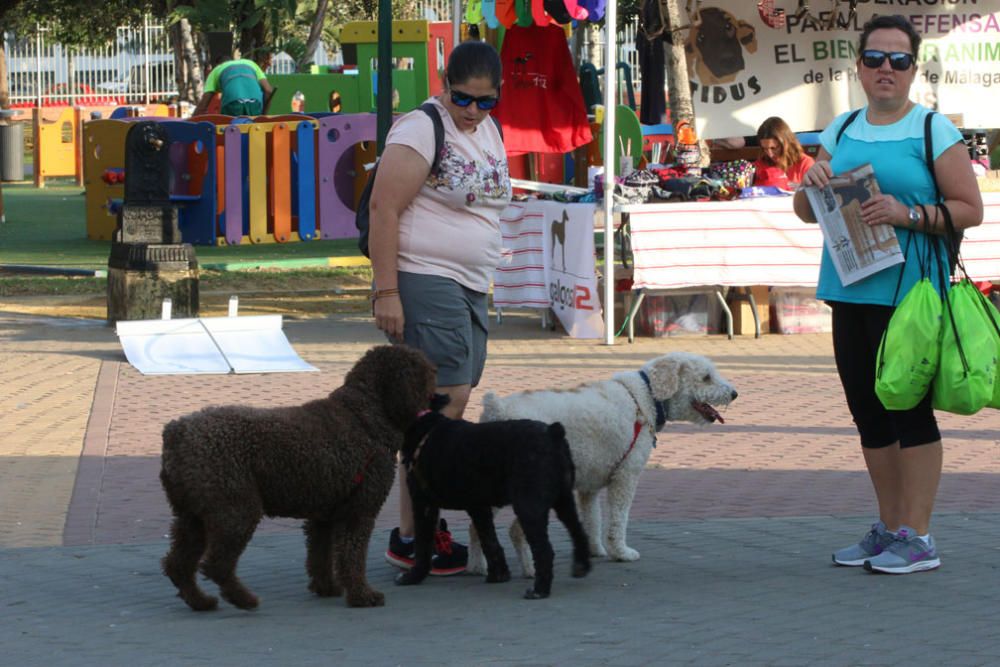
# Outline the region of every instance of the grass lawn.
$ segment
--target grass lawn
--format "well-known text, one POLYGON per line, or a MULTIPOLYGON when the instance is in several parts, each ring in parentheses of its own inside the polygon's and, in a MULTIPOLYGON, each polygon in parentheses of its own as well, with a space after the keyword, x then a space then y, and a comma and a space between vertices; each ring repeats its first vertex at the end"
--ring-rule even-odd
MULTIPOLYGON (((111 242, 87 239, 84 190, 74 185, 53 184, 39 190, 27 184, 3 185, 6 224, 0 225, 0 264, 11 264, 95 270, 106 269, 111 242)), ((354 238, 341 240, 230 246, 195 246, 200 266, 231 264, 240 268, 279 263, 288 267, 319 265, 327 258, 361 258, 354 238)))
MULTIPOLYGON (((64 269, 106 270, 111 242, 87 239, 83 190, 73 185, 59 184, 37 189, 27 184, 7 184, 2 187, 7 222, 0 229, 0 310, 77 317, 105 317, 106 276, 73 276, 5 270, 2 265, 23 265, 64 269)), ((361 259, 355 239, 235 246, 195 246, 199 267, 203 314, 225 313, 229 295, 241 294, 241 312, 256 313, 281 312, 301 316, 324 315, 333 312, 364 312, 367 308, 367 293, 372 276, 367 262, 345 267, 329 267, 327 258, 361 259), (221 265, 233 270, 214 270, 206 268, 221 265)))

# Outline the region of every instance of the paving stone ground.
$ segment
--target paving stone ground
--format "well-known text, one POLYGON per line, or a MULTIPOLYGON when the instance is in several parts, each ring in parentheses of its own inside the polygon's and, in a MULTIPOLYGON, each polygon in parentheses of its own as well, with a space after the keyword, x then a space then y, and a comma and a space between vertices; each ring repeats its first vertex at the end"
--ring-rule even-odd
MULTIPOLYGON (((936 572, 898 578, 831 566, 829 552, 858 538, 872 520, 873 496, 834 370, 829 335, 643 338, 613 346, 571 339, 542 329, 536 317, 511 312, 493 328, 488 368, 468 414, 477 418, 483 392, 567 386, 636 367, 657 354, 680 349, 708 355, 741 393, 723 414, 727 422, 703 428, 673 423, 664 430, 640 484, 629 527, 630 543, 643 554, 637 563, 597 562, 589 578, 569 578, 568 539, 558 522, 551 527, 558 567, 552 599, 528 602, 519 598, 528 580, 489 586, 473 575, 431 580, 416 588, 396 588, 380 554, 397 515, 395 490, 382 510, 369 552, 369 577, 387 596, 386 608, 349 610, 341 600, 319 600, 306 591, 303 539, 295 521, 266 521, 241 560, 240 574, 263 598, 262 609, 249 614, 224 605, 217 613, 193 614, 181 603, 158 568, 170 515, 158 480, 159 433, 166 421, 207 404, 288 405, 327 394, 366 348, 382 342, 367 318, 354 316, 284 322, 289 341, 319 373, 235 376, 143 376, 126 362, 112 330, 102 323, 0 315, 0 642, 6 665, 346 664, 353 665, 894 665, 909 662, 957 665, 996 665, 1000 644, 994 631, 1000 585, 1000 412, 989 409, 970 417, 939 415, 945 442, 945 466, 934 527, 944 565, 936 572)), ((457 538, 464 539, 467 519, 449 512, 457 538)))

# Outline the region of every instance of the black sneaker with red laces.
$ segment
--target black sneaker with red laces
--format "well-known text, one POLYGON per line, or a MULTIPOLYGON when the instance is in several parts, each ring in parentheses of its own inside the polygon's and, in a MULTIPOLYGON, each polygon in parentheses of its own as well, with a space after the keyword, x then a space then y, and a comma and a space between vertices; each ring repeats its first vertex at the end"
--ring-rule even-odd
MULTIPOLYGON (((434 541, 434 554, 432 558, 430 576, 450 576, 460 574, 465 571, 468 558, 468 550, 466 546, 453 541, 445 520, 440 518, 439 529, 435 532, 434 541)), ((394 528, 390 535, 389 547, 385 553, 385 558, 387 562, 401 569, 408 570, 412 568, 414 564, 415 542, 406 543, 401 540, 398 528, 394 528)))

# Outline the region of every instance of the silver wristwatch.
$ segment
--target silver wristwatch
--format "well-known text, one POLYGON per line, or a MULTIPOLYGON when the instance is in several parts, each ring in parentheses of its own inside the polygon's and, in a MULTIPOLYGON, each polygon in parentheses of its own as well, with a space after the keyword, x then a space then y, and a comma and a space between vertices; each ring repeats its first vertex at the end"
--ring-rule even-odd
POLYGON ((918 211, 913 207, 908 207, 908 219, 912 228, 916 228, 920 222, 920 215, 918 211))

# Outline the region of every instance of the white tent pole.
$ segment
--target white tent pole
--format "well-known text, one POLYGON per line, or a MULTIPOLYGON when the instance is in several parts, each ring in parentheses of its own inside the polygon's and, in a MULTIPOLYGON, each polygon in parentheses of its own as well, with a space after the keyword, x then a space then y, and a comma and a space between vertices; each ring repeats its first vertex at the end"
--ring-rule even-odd
POLYGON ((453 0, 452 5, 452 27, 453 47, 458 45, 460 42, 460 28, 462 21, 462 4, 461 0, 453 0))
POLYGON ((614 177, 617 167, 614 163, 614 148, 616 137, 616 38, 617 34, 616 19, 616 1, 607 2, 605 17, 604 96, 603 144, 604 180, 604 290, 605 344, 614 345, 615 310, 614 305, 614 226, 613 214, 614 204, 613 191, 615 182, 614 177))

